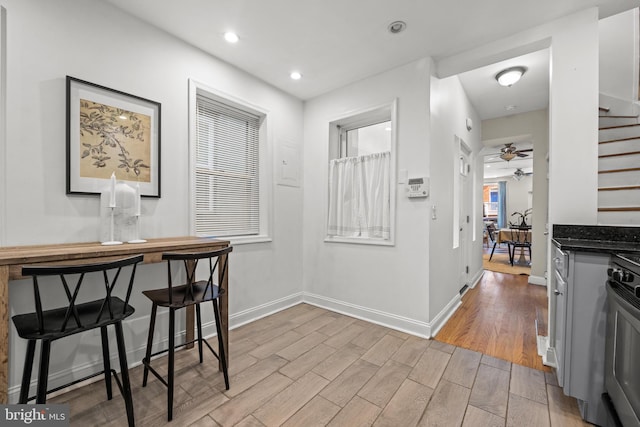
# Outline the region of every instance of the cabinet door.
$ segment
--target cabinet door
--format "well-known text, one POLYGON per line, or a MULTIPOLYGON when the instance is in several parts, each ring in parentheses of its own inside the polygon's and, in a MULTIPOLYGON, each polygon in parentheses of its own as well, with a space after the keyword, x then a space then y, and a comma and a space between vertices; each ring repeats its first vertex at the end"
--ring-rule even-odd
POLYGON ((558 271, 554 269, 552 289, 556 296, 555 300, 556 302, 556 308, 555 341, 556 366, 556 373, 559 386, 563 388, 564 380, 565 346, 566 334, 566 319, 567 297, 567 292, 568 288, 566 283, 563 279, 558 271))

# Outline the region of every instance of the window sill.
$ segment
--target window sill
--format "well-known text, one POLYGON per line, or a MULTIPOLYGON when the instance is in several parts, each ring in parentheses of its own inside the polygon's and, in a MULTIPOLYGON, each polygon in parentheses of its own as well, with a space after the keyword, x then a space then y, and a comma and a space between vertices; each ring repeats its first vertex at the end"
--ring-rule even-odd
POLYGON ((329 236, 324 239, 325 242, 332 243, 340 243, 361 244, 366 245, 389 246, 395 246, 394 240, 387 240, 372 238, 345 237, 329 236))
POLYGON ((214 237, 221 240, 228 240, 231 245, 238 245, 269 242, 273 240, 270 236, 264 235, 257 235, 255 236, 207 236, 210 237, 214 237))

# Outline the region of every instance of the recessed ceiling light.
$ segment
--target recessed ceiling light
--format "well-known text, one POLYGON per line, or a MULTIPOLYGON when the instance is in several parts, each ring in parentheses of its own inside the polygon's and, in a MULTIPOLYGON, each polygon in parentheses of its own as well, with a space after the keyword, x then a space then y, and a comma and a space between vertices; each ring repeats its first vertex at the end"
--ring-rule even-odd
POLYGON ((290 73, 290 78, 294 80, 300 80, 302 78, 302 74, 301 73, 297 71, 294 71, 290 73))
POLYGON ((388 31, 392 34, 397 34, 405 30, 407 25, 404 21, 395 21, 388 25, 388 31))
POLYGON ((224 35, 225 40, 230 43, 235 43, 239 41, 239 38, 236 33, 232 32, 226 32, 224 35))
POLYGON ((505 105, 505 110, 510 111, 512 111, 516 109, 517 107, 517 105, 507 105, 506 107, 505 105))
POLYGON ((498 82, 501 86, 509 87, 518 82, 526 71, 526 67, 517 66, 519 67, 514 67, 508 68, 499 72, 495 77, 498 82))

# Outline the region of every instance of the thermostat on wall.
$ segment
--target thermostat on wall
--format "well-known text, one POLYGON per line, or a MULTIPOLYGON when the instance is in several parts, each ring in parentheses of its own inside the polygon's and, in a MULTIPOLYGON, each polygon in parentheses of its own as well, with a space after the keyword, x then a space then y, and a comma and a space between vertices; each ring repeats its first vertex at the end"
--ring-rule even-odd
POLYGON ((429 193, 429 177, 419 177, 417 178, 410 178, 408 181, 408 197, 413 198, 428 197, 429 193))

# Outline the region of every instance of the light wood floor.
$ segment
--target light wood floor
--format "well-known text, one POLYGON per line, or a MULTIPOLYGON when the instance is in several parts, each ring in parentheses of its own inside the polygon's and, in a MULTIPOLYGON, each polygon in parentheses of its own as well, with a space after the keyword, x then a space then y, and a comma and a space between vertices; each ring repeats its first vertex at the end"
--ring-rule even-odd
POLYGON ((513 362, 517 364, 541 370, 550 371, 551 369, 542 364, 542 360, 537 353, 537 343, 535 323, 537 311, 543 313, 542 318, 546 318, 547 306, 546 287, 528 284, 528 276, 507 274, 485 271, 483 276, 474 289, 470 289, 463 297, 461 306, 436 336, 436 340, 476 351, 513 362))
MULTIPOLYGON (((197 350, 180 351, 176 356, 177 369, 174 420, 166 423, 166 390, 153 376, 146 388, 141 388, 142 368, 131 369, 137 426, 325 426, 388 426, 399 427, 422 426, 565 426, 583 425, 578 415, 575 400, 566 398, 555 384, 553 375, 437 341, 423 339, 305 304, 301 304, 230 332, 231 365, 231 390, 225 391, 222 376, 217 370, 217 361, 209 354, 203 365, 197 364, 197 350)), ((105 401, 104 383, 100 381, 49 400, 53 403, 70 402, 72 426, 126 426, 123 401, 116 392, 112 401, 105 401)))

